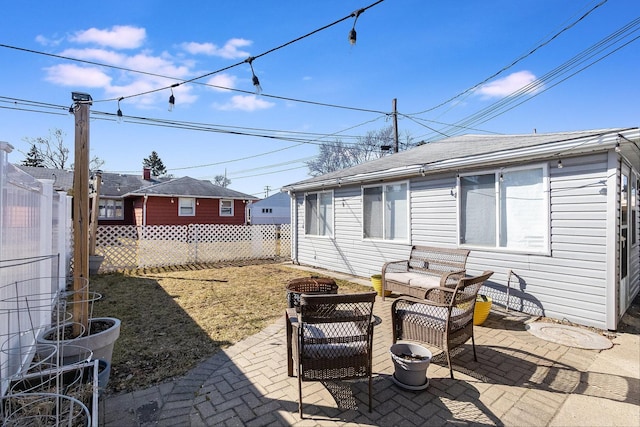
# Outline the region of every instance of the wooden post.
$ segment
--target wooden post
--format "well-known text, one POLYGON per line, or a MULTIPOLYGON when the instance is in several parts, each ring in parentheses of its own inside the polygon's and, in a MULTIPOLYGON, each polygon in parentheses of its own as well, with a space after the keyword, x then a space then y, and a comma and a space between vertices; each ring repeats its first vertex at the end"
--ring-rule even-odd
POLYGON ((73 314, 74 328, 73 332, 74 336, 79 336, 82 332, 81 325, 87 332, 89 328, 89 312, 88 308, 89 250, 88 228, 89 224, 89 108, 91 104, 90 98, 87 94, 89 101, 76 101, 75 108, 75 149, 73 187, 73 206, 74 258, 74 279, 73 283, 74 295, 73 314))
POLYGON ((95 185, 94 192, 91 199, 91 223, 90 221, 91 226, 89 246, 89 255, 95 255, 96 243, 97 231, 98 219, 99 201, 101 184, 102 180, 101 171, 96 171, 95 178, 95 185))

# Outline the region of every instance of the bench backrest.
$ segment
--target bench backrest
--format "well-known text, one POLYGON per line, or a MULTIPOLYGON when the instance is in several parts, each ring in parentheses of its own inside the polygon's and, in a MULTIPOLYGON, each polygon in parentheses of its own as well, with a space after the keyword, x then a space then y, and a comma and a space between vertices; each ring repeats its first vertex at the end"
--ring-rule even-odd
POLYGON ((427 270, 447 273, 466 269, 466 261, 470 251, 466 249, 443 248, 424 246, 413 246, 410 254, 409 267, 418 270, 427 270))

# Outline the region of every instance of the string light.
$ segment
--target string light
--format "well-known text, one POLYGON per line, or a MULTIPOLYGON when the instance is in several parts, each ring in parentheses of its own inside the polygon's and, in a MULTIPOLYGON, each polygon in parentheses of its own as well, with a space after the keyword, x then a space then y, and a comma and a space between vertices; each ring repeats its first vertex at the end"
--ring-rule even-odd
POLYGON ((70 115, 74 115, 74 106, 73 104, 69 107, 68 112, 70 115))
POLYGON ((355 12, 351 14, 351 16, 355 16, 354 22, 352 28, 349 33, 348 38, 349 41, 351 45, 356 45, 357 35, 355 28, 356 23, 361 13, 364 12, 364 9, 360 9, 355 12))
POLYGON ((176 83, 172 85, 170 89, 171 90, 171 94, 169 98, 169 102, 168 111, 172 112, 175 106, 175 97, 173 92, 173 88, 179 86, 180 84, 181 83, 176 83))
POLYGON ((254 57, 250 57, 245 60, 250 66, 252 74, 252 81, 255 88, 256 95, 257 94, 261 94, 262 92, 262 88, 260 84, 259 80, 255 73, 253 68, 252 63, 255 58, 254 57))
POLYGON ((118 124, 122 123, 123 119, 123 114, 120 108, 120 101, 125 98, 122 97, 118 99, 118 103, 117 118, 117 122, 118 124))
POLYGON ((564 168, 563 167, 563 165, 560 159, 559 159, 557 164, 557 168, 560 169, 564 168))

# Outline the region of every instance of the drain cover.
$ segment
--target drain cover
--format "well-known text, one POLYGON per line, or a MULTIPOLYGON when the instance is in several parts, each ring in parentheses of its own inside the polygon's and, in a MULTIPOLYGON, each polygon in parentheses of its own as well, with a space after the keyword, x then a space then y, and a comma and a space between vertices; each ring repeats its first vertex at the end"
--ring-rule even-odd
POLYGON ((609 339, 594 332, 576 327, 542 322, 534 322, 527 325, 527 330, 534 335, 541 339, 571 347, 596 350, 602 350, 611 348, 613 344, 609 339))

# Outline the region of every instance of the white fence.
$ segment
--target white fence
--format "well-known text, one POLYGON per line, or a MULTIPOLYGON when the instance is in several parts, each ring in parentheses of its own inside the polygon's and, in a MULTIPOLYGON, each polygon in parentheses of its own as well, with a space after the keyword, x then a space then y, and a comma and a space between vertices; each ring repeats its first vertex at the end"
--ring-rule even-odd
POLYGON ((71 208, 71 198, 64 193, 53 192, 53 180, 37 180, 9 163, 8 155, 14 147, 0 141, 0 374, 1 394, 4 394, 9 379, 29 363, 35 350, 35 339, 39 330, 49 325, 53 303, 59 291, 65 288, 70 258, 71 208))
POLYGON ((287 224, 283 225, 246 225, 192 224, 177 226, 98 226, 96 238, 96 254, 105 256, 99 272, 105 272, 128 269, 210 263, 249 259, 289 258, 291 254, 291 226, 287 224))

